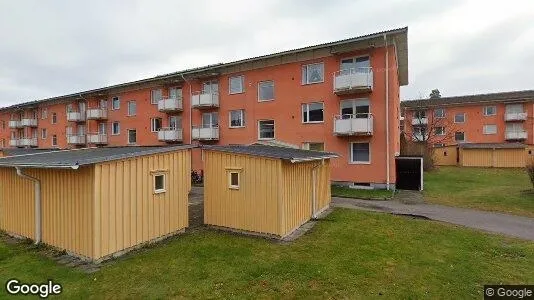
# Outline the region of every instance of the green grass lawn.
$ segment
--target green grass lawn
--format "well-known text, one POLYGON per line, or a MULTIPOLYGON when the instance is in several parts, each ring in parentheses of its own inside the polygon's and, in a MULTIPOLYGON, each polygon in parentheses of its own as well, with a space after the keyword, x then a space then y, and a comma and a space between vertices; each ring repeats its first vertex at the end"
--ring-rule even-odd
POLYGON ((376 213, 337 209, 330 216, 319 222, 312 231, 295 242, 285 245, 262 239, 206 230, 182 235, 114 261, 93 274, 87 274, 59 265, 24 246, 0 244, 0 281, 2 285, 10 278, 17 278, 25 282, 45 282, 48 278, 63 285, 63 296, 71 298, 101 297, 112 298, 309 298, 435 298, 452 299, 481 298, 483 284, 511 283, 520 284, 532 283, 534 276, 534 243, 492 235, 441 223, 376 213))
POLYGON ((390 199, 393 195, 393 191, 381 190, 376 190, 354 189, 342 186, 332 185, 331 188, 331 193, 333 197, 341 197, 362 199, 375 200, 386 200, 390 199))
POLYGON ((475 168, 457 167, 440 167, 436 170, 425 173, 424 194, 427 202, 452 206, 456 206, 503 212, 507 213, 534 217, 534 192, 527 174, 524 169, 475 168))

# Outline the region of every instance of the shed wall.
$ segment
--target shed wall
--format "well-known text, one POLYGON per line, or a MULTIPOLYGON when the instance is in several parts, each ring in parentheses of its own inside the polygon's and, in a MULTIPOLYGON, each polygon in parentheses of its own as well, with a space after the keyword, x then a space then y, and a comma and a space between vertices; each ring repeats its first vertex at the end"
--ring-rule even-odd
POLYGON ((95 183, 94 187, 95 197, 94 208, 95 212, 94 235, 94 258, 98 259, 108 255, 169 234, 183 229, 188 226, 188 194, 190 190, 190 164, 191 160, 190 149, 176 152, 160 154, 98 164, 95 167, 95 183), (166 174, 166 193, 154 194, 153 181, 153 175, 157 172, 162 172, 166 174))
POLYGON ((204 159, 204 220, 206 224, 268 234, 281 235, 281 230, 279 214, 280 186, 279 180, 281 176, 281 160, 205 150, 203 153, 204 159), (237 170, 240 174, 240 189, 229 189, 229 170, 237 170))
POLYGON ((461 156, 461 160, 460 162, 461 166, 472 167, 499 167, 503 168, 520 167, 525 167, 525 149, 460 149, 461 156))
POLYGON ((454 146, 450 146, 435 148, 433 150, 433 155, 435 164, 439 166, 448 166, 457 165, 457 158, 458 154, 457 151, 457 146, 452 145, 454 146))

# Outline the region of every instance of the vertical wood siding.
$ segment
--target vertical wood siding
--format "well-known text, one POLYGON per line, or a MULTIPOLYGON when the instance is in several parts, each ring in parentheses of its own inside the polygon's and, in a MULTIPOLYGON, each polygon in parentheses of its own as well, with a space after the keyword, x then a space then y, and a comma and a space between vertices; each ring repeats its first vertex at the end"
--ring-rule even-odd
POLYGON ((445 146, 447 147, 442 147, 434 148, 433 151, 433 156, 435 164, 441 166, 452 166, 457 165, 457 146, 445 146))
POLYGON ((180 230, 188 227, 188 197, 191 187, 190 175, 191 165, 191 153, 189 149, 177 152, 160 154, 98 164, 95 167, 95 198, 94 207, 95 213, 94 234, 94 258, 98 259, 108 255, 180 230), (160 171, 166 173, 166 193, 154 194, 153 181, 153 173, 160 171))
MULTIPOLYGON (((42 241, 47 244, 76 253, 83 256, 92 257, 92 225, 93 175, 94 169, 90 167, 83 167, 77 170, 37 169, 24 169, 25 173, 41 180, 42 222, 42 241)), ((34 209, 34 183, 16 175, 14 168, 0 168, 0 225, 3 230, 33 239, 35 234, 34 209)))
POLYGON ((204 151, 204 222, 207 224, 261 233, 280 235, 280 225, 278 205, 279 201, 280 160, 251 156, 212 151, 204 151), (237 190, 229 189, 228 170, 236 170, 240 172, 240 188, 237 190))
POLYGON ((461 149, 461 165, 468 167, 498 167, 502 168, 519 167, 525 167, 525 150, 523 149, 461 149))

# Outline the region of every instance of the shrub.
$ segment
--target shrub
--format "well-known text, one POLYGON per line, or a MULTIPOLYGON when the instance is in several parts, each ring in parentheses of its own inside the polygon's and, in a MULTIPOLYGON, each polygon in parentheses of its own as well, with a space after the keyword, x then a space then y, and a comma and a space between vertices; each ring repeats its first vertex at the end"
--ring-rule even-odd
POLYGON ((534 162, 529 162, 528 164, 527 162, 526 169, 527 173, 529 176, 531 183, 533 186, 534 188, 534 162))

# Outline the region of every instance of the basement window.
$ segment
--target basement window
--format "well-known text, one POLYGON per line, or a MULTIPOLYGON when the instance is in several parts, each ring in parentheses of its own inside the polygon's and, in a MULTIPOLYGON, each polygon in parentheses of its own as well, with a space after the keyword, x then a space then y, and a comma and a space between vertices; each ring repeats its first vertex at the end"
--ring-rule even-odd
POLYGON ((240 188, 240 176, 239 172, 235 171, 230 171, 229 174, 229 188, 232 189, 236 189, 236 190, 240 188))
POLYGON ((157 194, 166 192, 165 185, 166 178, 165 174, 155 174, 154 177, 154 193, 156 193, 157 194))

